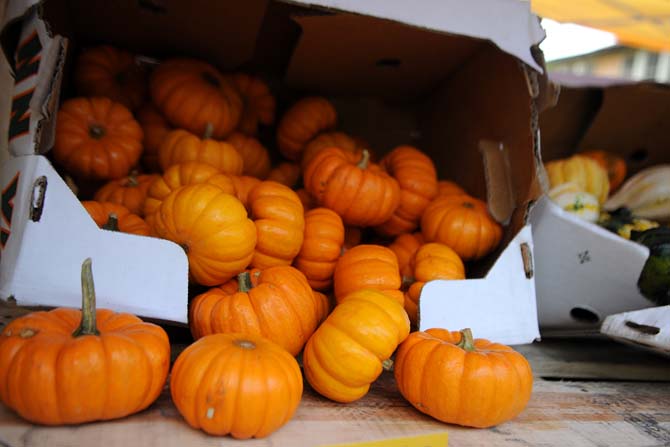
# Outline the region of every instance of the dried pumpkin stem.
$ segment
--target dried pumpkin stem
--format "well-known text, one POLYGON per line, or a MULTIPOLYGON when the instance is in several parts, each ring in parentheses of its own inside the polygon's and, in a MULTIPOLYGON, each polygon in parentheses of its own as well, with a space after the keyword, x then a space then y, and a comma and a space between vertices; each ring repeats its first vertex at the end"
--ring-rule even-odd
POLYGON ((205 130, 203 134, 203 139, 209 139, 211 138, 213 134, 214 128, 213 124, 210 122, 208 122, 207 121, 205 130))
POLYGON ((104 224, 102 228, 106 230, 113 231, 119 231, 118 221, 118 217, 116 213, 112 212, 110 213, 109 213, 107 222, 104 224))
POLYGON ((85 335, 99 335, 96 325, 96 299, 92 271, 92 262, 91 258, 87 258, 82 264, 81 273, 82 301, 82 317, 80 325, 73 334, 74 337, 85 335))
POLYGON ((394 361, 390 358, 385 360, 382 363, 382 368, 386 371, 393 371, 394 363, 394 361))
POLYGON ((365 148, 362 152, 362 157, 358 164, 357 163, 357 167, 361 169, 365 169, 367 168, 369 163, 370 155, 369 151, 365 148))
POLYGON ((95 124, 91 124, 89 127, 89 136, 94 139, 98 140, 105 136, 105 130, 102 126, 95 124))
POLYGON ((128 179, 127 186, 134 187, 135 187, 139 186, 138 175, 138 171, 136 170, 132 170, 134 171, 131 171, 128 177, 128 179))
POLYGON ((472 332, 470 328, 465 328, 460 331, 461 335, 461 340, 455 345, 461 348, 468 352, 471 352, 477 350, 474 344, 474 340, 472 332))
POLYGON ((245 293, 252 289, 252 283, 251 278, 249 272, 242 272, 237 275, 238 283, 238 288, 239 292, 243 292, 245 293))

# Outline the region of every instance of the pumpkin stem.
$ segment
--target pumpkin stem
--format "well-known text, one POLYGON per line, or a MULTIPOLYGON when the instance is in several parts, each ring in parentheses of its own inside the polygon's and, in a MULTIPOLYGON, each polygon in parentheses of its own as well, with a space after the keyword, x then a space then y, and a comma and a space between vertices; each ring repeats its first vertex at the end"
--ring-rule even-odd
POLYGON ((393 371, 394 363, 394 361, 390 358, 385 360, 382 363, 382 368, 386 371, 393 371))
POLYGON ((212 135, 213 135, 214 127, 212 123, 207 121, 206 126, 203 136, 203 139, 211 139, 212 135))
POLYGON ((89 127, 89 136, 94 139, 98 140, 105 136, 105 129, 101 125, 95 124, 91 124, 89 127))
POLYGON ((471 352, 476 350, 474 343, 474 340, 472 332, 470 328, 466 328, 460 331, 461 335, 461 340, 455 345, 461 348, 468 352, 471 352))
POLYGON ((238 339, 233 342, 233 343, 237 346, 243 349, 249 350, 253 350, 256 348, 256 344, 253 342, 249 340, 242 339, 238 339))
POLYGON ((416 279, 414 277, 410 276, 402 276, 402 282, 401 287, 405 287, 409 286, 415 282, 416 282, 416 279))
POLYGON ((361 169, 365 169, 367 168, 369 163, 370 155, 369 151, 365 148, 362 152, 362 157, 358 164, 357 163, 357 167, 361 169))
POLYGON ((128 177, 127 186, 131 187, 135 187, 139 186, 138 175, 139 174, 137 170, 133 170, 129 173, 128 177))
POLYGON ((253 287, 251 279, 250 274, 249 272, 242 272, 237 275, 238 283, 238 288, 239 292, 241 292, 245 293, 252 289, 253 287))
POLYGON ((92 271, 92 262, 91 258, 87 258, 82 264, 81 273, 82 301, 82 315, 81 324, 73 334, 74 337, 85 335, 99 335, 96 325, 96 299, 92 271))
POLYGON ((102 228, 106 230, 113 231, 119 231, 118 221, 118 217, 116 213, 112 212, 110 212, 108 216, 108 220, 107 221, 103 226, 102 228))

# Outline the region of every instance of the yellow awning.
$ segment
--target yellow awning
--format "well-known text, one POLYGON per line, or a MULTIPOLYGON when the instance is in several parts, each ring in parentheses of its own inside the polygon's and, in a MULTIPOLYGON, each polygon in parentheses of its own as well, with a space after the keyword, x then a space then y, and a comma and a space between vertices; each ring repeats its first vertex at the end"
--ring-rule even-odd
POLYGON ((670 51, 670 0, 531 0, 531 7, 534 13, 541 17, 550 19, 560 22, 569 22, 610 32, 616 35, 620 43, 624 45, 643 48, 655 51, 670 51))

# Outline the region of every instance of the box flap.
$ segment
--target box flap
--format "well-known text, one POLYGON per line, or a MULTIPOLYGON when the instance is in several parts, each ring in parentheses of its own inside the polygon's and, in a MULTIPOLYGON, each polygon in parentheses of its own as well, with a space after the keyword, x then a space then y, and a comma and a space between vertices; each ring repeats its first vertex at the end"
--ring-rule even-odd
POLYGON ((653 351, 670 357, 670 331, 666 330, 670 327, 670 305, 669 305, 611 315, 606 318, 600 330, 604 334, 616 340, 627 343, 653 351))
POLYGON ((39 156, 24 156, 10 159, 2 168, 0 179, 3 189, 3 204, 10 204, 9 220, 5 215, 2 232, 5 243, 0 260, 0 299, 13 297, 19 305, 81 307, 80 269, 84 259, 92 257, 98 307, 133 313, 140 316, 182 323, 187 323, 188 277, 188 265, 185 253, 177 244, 161 239, 100 230, 46 158, 39 156))
POLYGON ((523 344, 530 343, 539 338, 538 318, 535 297, 535 288, 533 268, 533 243, 530 225, 520 231, 503 252, 485 278, 481 279, 453 280, 437 280, 426 283, 420 295, 419 308, 419 329, 444 328, 451 330, 458 330, 468 327, 472 329, 475 338, 483 338, 506 344, 523 344))
POLYGON ((465 2, 458 0, 426 0, 410 3, 403 0, 367 0, 363 2, 355 0, 291 0, 295 3, 318 6, 357 13, 390 20, 440 32, 458 34, 492 41, 502 50, 516 57, 542 73, 542 69, 531 55, 531 47, 538 44, 544 39, 545 35, 538 18, 531 12, 529 2, 516 0, 482 0, 475 2, 465 2))

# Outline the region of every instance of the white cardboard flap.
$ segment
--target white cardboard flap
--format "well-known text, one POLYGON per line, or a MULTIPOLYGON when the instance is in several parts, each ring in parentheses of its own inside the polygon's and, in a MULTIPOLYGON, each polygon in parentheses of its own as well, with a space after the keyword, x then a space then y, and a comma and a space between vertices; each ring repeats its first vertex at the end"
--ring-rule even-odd
POLYGON ((582 330, 587 333, 597 331, 604 318, 612 314, 649 307, 655 305, 642 296, 637 287, 637 281, 649 254, 648 247, 627 240, 595 224, 587 222, 565 211, 545 197, 532 209, 531 216, 535 246, 535 265, 537 284, 537 300, 540 324, 544 331, 582 330), (593 320, 579 318, 585 315, 593 316, 593 320))
POLYGON ((85 258, 91 257, 98 307, 131 313, 141 316, 183 323, 187 323, 188 279, 188 261, 185 253, 178 245, 166 240, 114 232, 99 229, 46 158, 37 155, 12 158, 2 168, 0 179, 3 190, 3 209, 8 210, 2 224, 5 243, 0 256, 0 298, 5 299, 12 296, 20 306, 81 307, 80 268, 85 258), (45 194, 39 197, 42 186, 45 194))
POLYGON ((460 0, 425 0, 410 3, 405 0, 367 0, 363 2, 356 0, 292 0, 296 2, 353 12, 392 20, 423 28, 490 40, 504 51, 520 59, 538 71, 543 72, 542 68, 534 60, 531 53, 531 46, 538 44, 546 37, 537 17, 531 13, 530 2, 517 0, 481 0, 474 2, 464 2, 460 0))
POLYGON ((483 338, 500 343, 514 345, 531 343, 539 337, 539 332, 532 267, 525 266, 522 250, 522 244, 532 260, 533 244, 531 227, 527 225, 519 232, 502 253, 485 278, 481 279, 451 280, 437 280, 426 283, 420 296, 419 307, 419 329, 423 331, 430 328, 444 328, 452 331, 470 327, 475 338, 483 338), (532 268, 527 276, 528 267, 532 268))
POLYGON ((670 305, 662 306, 617 314, 608 316, 603 323, 601 330, 602 333, 619 341, 636 345, 670 357, 670 305))

